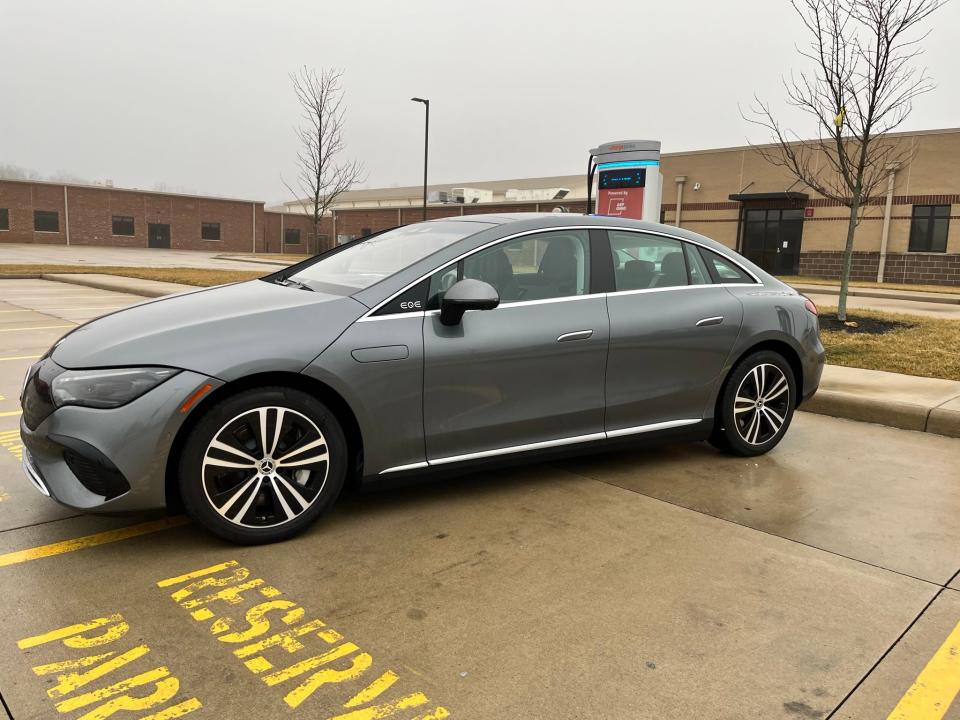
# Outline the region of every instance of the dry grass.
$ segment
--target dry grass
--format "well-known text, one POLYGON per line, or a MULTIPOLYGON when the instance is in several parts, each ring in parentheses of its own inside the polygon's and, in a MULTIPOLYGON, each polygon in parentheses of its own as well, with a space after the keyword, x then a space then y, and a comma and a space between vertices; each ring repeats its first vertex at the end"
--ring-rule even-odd
MULTIPOLYGON (((849 313, 850 318, 867 317, 883 320, 895 320, 910 323, 915 327, 896 329, 884 334, 850 334, 840 331, 820 331, 826 351, 826 361, 831 364, 960 381, 960 321, 862 310, 856 309, 849 313)), ((824 316, 836 313, 836 307, 824 307, 819 310, 824 316)))
POLYGON ((0 264, 0 275, 7 277, 21 275, 37 275, 51 273, 69 273, 104 274, 198 286, 210 286, 252 279, 270 274, 268 267, 263 271, 242 271, 195 268, 154 268, 111 266, 65 265, 45 264, 0 264))
MULTIPOLYGON (((960 286, 899 283, 882 283, 866 281, 851 282, 850 288, 873 288, 891 290, 899 290, 923 292, 933 292, 960 295, 960 286)), ((790 285, 828 285, 839 286, 839 280, 822 278, 799 276, 778 276, 779 280, 790 285)))

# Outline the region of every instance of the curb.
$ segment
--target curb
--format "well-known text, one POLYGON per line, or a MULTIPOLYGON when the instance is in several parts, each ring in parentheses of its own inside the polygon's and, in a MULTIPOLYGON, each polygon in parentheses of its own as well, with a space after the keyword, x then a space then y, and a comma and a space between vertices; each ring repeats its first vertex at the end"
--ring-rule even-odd
MULTIPOLYGON (((938 296, 934 293, 903 291, 883 291, 879 289, 855 288, 849 288, 847 296, 879 299, 900 300, 929 303, 955 305, 960 305, 960 295, 949 297, 938 296)), ((823 286, 808 284, 796 284, 790 286, 799 292, 803 293, 839 296, 839 289, 833 286, 823 286)))
MULTIPOLYGON (((145 285, 132 285, 121 282, 115 282, 110 280, 92 279, 80 273, 75 274, 43 274, 40 278, 51 281, 79 285, 98 289, 117 292, 151 298, 164 297, 179 292, 202 289, 194 286, 178 286, 172 283, 157 283, 162 287, 152 287, 145 285), (171 287, 177 287, 178 289, 171 291, 171 287)), ((141 281, 145 283, 152 283, 158 281, 141 281)))
POLYGON ((960 437, 960 397, 933 406, 892 400, 881 400, 852 393, 830 390, 818 390, 816 394, 801 406, 802 411, 856 421, 877 424, 900 429, 922 432, 956 438, 960 437), (946 407, 954 404, 956 408, 946 407))
MULTIPOLYGON (((288 267, 296 262, 288 263, 281 261, 277 261, 255 258, 251 258, 227 255, 217 255, 214 259, 267 265, 278 268, 288 267)), ((311 255, 304 255, 302 259, 308 259, 311 255)))

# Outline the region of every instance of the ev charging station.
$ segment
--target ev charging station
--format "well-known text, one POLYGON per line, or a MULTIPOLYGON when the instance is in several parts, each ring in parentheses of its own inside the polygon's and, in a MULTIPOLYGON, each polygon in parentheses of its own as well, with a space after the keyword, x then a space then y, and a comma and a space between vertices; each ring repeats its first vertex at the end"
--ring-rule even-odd
POLYGON ((590 150, 587 191, 587 213, 660 222, 662 179, 660 171, 660 141, 642 140, 630 140, 606 143, 590 150), (595 176, 597 201, 594 209, 592 198, 595 176))

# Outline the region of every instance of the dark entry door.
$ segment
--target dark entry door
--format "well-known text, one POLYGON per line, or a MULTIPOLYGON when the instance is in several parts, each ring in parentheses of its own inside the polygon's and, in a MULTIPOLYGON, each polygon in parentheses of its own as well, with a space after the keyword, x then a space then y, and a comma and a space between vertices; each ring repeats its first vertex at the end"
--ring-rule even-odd
POLYGON ((745 256, 768 272, 775 274, 798 274, 803 224, 803 210, 798 208, 786 209, 777 209, 749 209, 745 211, 743 230, 743 252, 745 256))
POLYGON ((149 223, 148 226, 148 248, 165 248, 169 249, 171 247, 170 232, 170 224, 149 223))

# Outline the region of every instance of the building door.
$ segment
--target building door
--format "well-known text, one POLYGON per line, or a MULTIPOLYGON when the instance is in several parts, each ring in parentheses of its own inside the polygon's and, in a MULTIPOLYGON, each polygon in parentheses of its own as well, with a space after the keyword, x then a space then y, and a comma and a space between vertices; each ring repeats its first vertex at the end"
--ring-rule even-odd
POLYGON ((171 247, 170 232, 170 224, 148 223, 148 248, 163 248, 168 249, 171 247))
POLYGON ((786 209, 777 209, 746 209, 744 218, 742 246, 744 256, 768 272, 777 275, 798 275, 803 224, 803 210, 798 208, 786 209))

